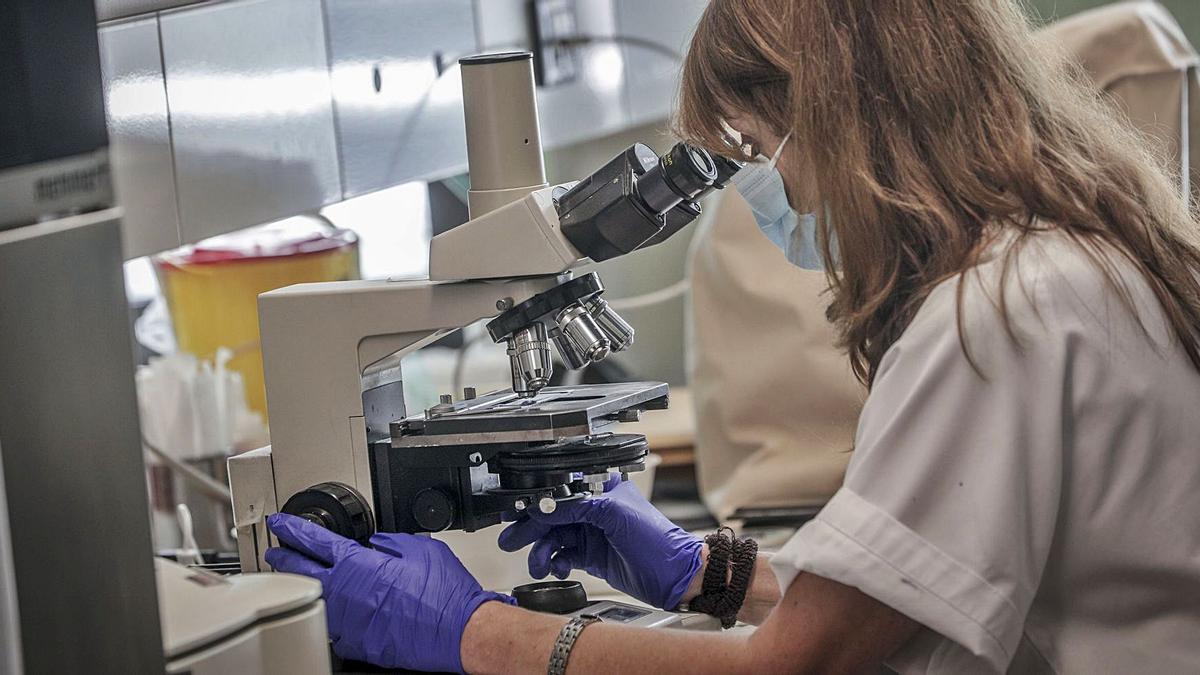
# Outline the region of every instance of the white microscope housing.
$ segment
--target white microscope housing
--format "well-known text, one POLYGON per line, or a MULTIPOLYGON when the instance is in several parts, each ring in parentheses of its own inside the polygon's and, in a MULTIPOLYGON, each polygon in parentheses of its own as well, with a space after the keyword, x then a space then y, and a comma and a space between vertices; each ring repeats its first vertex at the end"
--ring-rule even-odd
POLYGON ((545 181, 530 54, 512 53, 462 59, 471 185, 469 221, 431 240, 429 281, 352 281, 295 285, 261 295, 258 302, 272 446, 231 458, 229 469, 242 570, 267 570, 263 556, 270 543, 264 517, 279 510, 303 517, 361 541, 376 531, 433 532, 448 529, 474 530, 499 522, 502 512, 532 508, 552 510, 557 502, 596 493, 610 473, 641 470, 647 451, 644 436, 613 433, 619 422, 635 420, 640 410, 667 407, 668 387, 660 382, 548 388, 553 369, 551 342, 568 368, 580 368, 633 344, 633 329, 604 302, 602 284, 594 273, 573 278, 571 270, 589 261, 601 261, 661 242, 700 215, 699 198, 724 185, 741 166, 680 143, 662 158, 638 143, 580 182, 551 187, 545 181), (477 396, 473 390, 415 414, 405 409, 401 362, 403 357, 453 331, 483 320, 495 342, 507 344, 513 376, 513 389, 477 396))

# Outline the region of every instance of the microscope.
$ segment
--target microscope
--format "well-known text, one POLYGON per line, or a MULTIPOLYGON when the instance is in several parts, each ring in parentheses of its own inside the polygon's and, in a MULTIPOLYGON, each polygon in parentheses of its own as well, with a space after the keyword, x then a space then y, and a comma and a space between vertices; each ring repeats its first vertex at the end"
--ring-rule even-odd
POLYGON ((580 369, 633 345, 634 331, 603 298, 605 288, 595 272, 576 276, 571 271, 589 261, 603 261, 660 243, 701 215, 700 198, 724 186, 741 165, 681 143, 662 156, 637 143, 579 182, 549 187, 544 172, 531 55, 521 52, 461 58, 471 191, 468 222, 431 239, 429 281, 350 281, 296 285, 261 295, 258 302, 272 446, 231 458, 229 470, 242 571, 267 571, 263 555, 270 544, 264 518, 277 510, 302 517, 361 542, 377 531, 417 533, 480 529, 499 523, 503 514, 535 509, 549 514, 559 503, 601 493, 609 476, 642 470, 649 449, 644 436, 619 432, 620 423, 636 421, 641 411, 667 408, 669 395, 665 383, 646 382, 550 387, 555 349, 566 368, 580 369), (480 396, 469 387, 457 401, 449 394, 427 410, 406 411, 401 364, 403 357, 454 331, 484 319, 491 339, 507 347, 513 387, 480 396))

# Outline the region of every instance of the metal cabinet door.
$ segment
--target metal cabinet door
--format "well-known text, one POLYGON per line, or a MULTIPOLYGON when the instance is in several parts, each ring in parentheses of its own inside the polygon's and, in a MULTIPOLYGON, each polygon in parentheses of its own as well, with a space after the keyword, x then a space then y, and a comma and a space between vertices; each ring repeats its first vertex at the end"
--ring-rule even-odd
POLYGON ((632 126, 669 118, 678 87, 682 60, 697 23, 708 0, 656 0, 649 2, 638 0, 616 0, 617 25, 620 35, 647 41, 666 49, 653 49, 635 44, 623 44, 629 112, 632 126), (675 51, 678 55, 673 57, 668 51, 675 51))
MULTIPOLYGON (((601 40, 594 44, 579 47, 579 78, 571 83, 538 89, 537 96, 544 147, 550 149, 597 138, 622 130, 629 126, 626 104, 624 51, 617 44, 601 40)), ((531 40, 527 2, 523 0, 487 0, 476 5, 476 25, 482 49, 489 51, 506 51, 531 48, 531 40)), ((617 22, 612 0, 577 0, 574 4, 578 34, 609 39, 616 34, 617 22)))
MULTIPOLYGON (((0 438, 4 476, 0 497, 5 503, 9 542, 7 565, 16 592, 23 665, 25 673, 162 673, 164 666, 154 575, 127 303, 122 276, 119 211, 112 208, 0 232, 0 438)), ((3 642, 13 639, 12 626, 2 626, 3 642)), ((0 626, 12 619, 12 611, 0 611, 0 626)), ((0 655, 0 671, 11 660, 0 655)))
POLYGON ((162 68, 157 17, 151 17, 105 25, 98 30, 112 169, 118 202, 124 210, 123 227, 124 255, 127 259, 174 248, 181 244, 177 208, 166 91, 162 68))
POLYGON ((164 68, 170 109, 182 240, 190 241, 312 210, 342 198, 321 0, 249 0, 242 2, 205 5, 164 12, 160 16, 164 68))
POLYGON ((95 7, 98 21, 106 21, 149 14, 158 11, 199 2, 203 0, 95 0, 95 7))
POLYGON ((325 4, 333 92, 346 198, 420 178, 442 177, 466 171, 466 150, 460 73, 455 60, 476 51, 471 0, 327 0, 325 4), (439 54, 446 68, 439 74, 435 55, 439 54))

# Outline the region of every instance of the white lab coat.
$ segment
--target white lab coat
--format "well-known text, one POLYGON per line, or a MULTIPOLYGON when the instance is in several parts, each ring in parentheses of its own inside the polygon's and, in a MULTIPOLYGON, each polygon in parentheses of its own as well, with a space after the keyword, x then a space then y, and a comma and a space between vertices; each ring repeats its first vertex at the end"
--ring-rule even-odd
POLYGON ((1193 673, 1200 672, 1200 376, 1173 338, 1150 288, 1126 261, 1114 261, 1130 291, 1148 335, 1083 254, 1061 234, 1039 234, 1022 251, 1006 290, 1015 343, 995 311, 1000 264, 992 259, 967 276, 964 316, 968 345, 983 374, 973 369, 960 347, 953 278, 935 289, 901 338, 888 350, 861 417, 845 483, 815 520, 801 529, 772 562, 783 589, 803 570, 855 587, 927 626, 890 664, 902 673, 1193 673))

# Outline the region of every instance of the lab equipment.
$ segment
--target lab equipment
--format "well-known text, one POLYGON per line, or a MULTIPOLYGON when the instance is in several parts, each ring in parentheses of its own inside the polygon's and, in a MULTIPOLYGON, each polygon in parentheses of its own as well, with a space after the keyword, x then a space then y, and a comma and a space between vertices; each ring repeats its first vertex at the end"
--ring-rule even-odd
POLYGON ((108 141, 100 79, 100 67, 95 28, 95 11, 90 2, 65 5, 27 0, 6 1, 0 28, 0 92, 5 93, 0 138, 0 230, 35 222, 51 214, 63 215, 111 207, 114 198, 110 174, 108 141))
POLYGON ((190 565, 199 565, 203 563, 203 559, 196 541, 192 516, 190 508, 185 503, 181 503, 176 506, 176 511, 181 537, 181 542, 177 559, 181 564, 190 565))
MULTIPOLYGON (((301 518, 278 513, 267 519, 271 530, 287 548, 272 548, 266 558, 277 571, 303 574, 321 581, 328 606, 329 633, 338 656, 384 667, 437 672, 462 672, 460 649, 462 635, 473 612, 486 601, 515 602, 510 596, 484 591, 443 541, 406 534, 375 534, 370 537, 370 548, 301 518)), ((325 643, 323 634, 317 643, 325 643)))
POLYGON ((234 354, 228 349, 218 348, 211 362, 198 359, 190 353, 177 353, 150 359, 148 364, 138 368, 136 378, 142 432, 146 445, 182 461, 192 461, 217 456, 223 457, 238 449, 252 448, 261 445, 266 436, 266 426, 259 414, 248 409, 242 375, 228 366, 234 354))
POLYGON ((529 556, 529 573, 536 578, 543 578, 550 574, 563 580, 576 568, 606 580, 615 588, 653 606, 669 610, 676 608, 701 566, 701 540, 677 527, 648 502, 631 483, 614 479, 605 484, 603 496, 560 504, 551 514, 531 510, 525 519, 508 526, 501 534, 499 542, 502 549, 515 552, 533 543, 529 556))
POLYGON ((720 628, 719 620, 709 615, 692 612, 669 612, 607 599, 589 600, 582 584, 575 580, 537 582, 523 585, 513 589, 513 595, 518 605, 522 608, 570 617, 593 615, 608 623, 617 623, 646 628, 669 628, 699 630, 716 630, 720 628))
POLYGON ((107 209, 0 232, 0 427, 0 671, 17 673, 68 672, 161 672, 163 665, 150 553, 152 549, 138 424, 130 330, 121 269, 119 210, 107 209), (88 611, 59 611, 76 605, 85 597, 88 611))
POLYGON ((89 2, 65 3, 13 0, 0 6, 0 89, 3 93, 0 133, 0 671, 6 674, 88 672, 137 673, 164 671, 139 437, 129 321, 121 270, 121 212, 112 207, 93 4, 89 2))
POLYGON ((244 570, 264 569, 268 535, 263 518, 276 511, 298 515, 362 542, 373 532, 434 532, 449 529, 475 530, 499 523, 503 513, 533 509, 549 514, 561 503, 598 492, 611 475, 640 471, 648 454, 644 436, 614 433, 618 422, 636 420, 641 410, 667 407, 668 387, 658 382, 555 388, 546 386, 553 369, 550 344, 554 344, 570 367, 580 367, 633 344, 633 330, 600 298, 605 289, 595 273, 573 277, 571 270, 589 260, 602 260, 656 244, 694 219, 702 210, 697 200, 724 186, 740 166, 679 143, 661 158, 645 145, 635 144, 579 183, 548 187, 541 162, 530 54, 510 53, 461 60, 471 172, 470 221, 434 238, 430 248, 430 281, 353 281, 292 286, 262 295, 259 304, 272 448, 232 458, 229 466, 240 552, 244 570), (457 402, 452 395, 416 415, 406 411, 401 364, 403 356, 454 330, 485 319, 491 339, 508 347, 513 388, 479 397, 471 389, 457 402))
POLYGON ((327 675, 330 671, 330 661, 326 641, 325 606, 321 599, 321 585, 311 580, 288 574, 222 576, 159 558, 154 561, 167 674, 174 675, 327 675))

